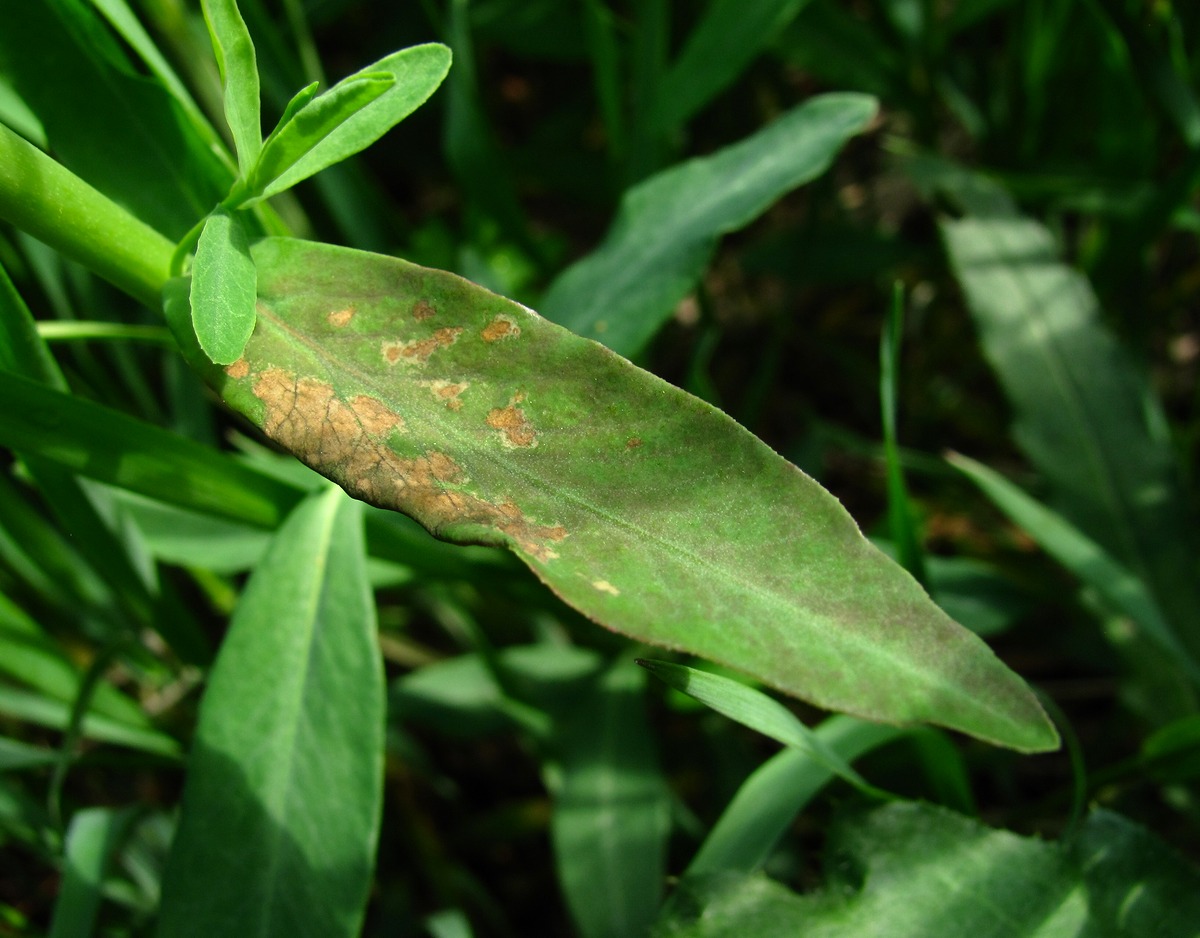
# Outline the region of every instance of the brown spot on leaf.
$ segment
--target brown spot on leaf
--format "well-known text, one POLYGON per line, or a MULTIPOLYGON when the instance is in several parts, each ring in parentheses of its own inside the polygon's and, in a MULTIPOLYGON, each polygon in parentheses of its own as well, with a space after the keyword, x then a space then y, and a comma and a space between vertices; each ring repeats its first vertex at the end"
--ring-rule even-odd
POLYGON ((332 311, 327 316, 327 322, 332 326, 336 328, 342 328, 349 324, 355 313, 354 306, 350 306, 343 309, 332 311))
POLYGON ((231 379, 239 380, 248 376, 250 371, 249 365, 245 358, 240 358, 225 368, 226 373, 231 379))
POLYGON ((445 402, 445 407, 456 412, 462 408, 461 396, 470 386, 469 382, 454 383, 442 380, 435 380, 426 382, 421 382, 423 386, 428 387, 435 398, 445 402))
POLYGON ((644 444, 640 437, 632 437, 626 441, 626 450, 632 450, 640 447, 644 444))
POLYGON ((550 545, 566 539, 567 531, 562 527, 541 525, 530 521, 510 498, 496 504, 464 488, 469 482, 465 472, 450 456, 434 450, 417 457, 403 457, 388 446, 386 439, 392 430, 403 427, 403 420, 375 399, 361 394, 346 402, 339 398, 330 384, 313 378, 296 376, 278 368, 269 368, 259 375, 252 392, 264 403, 263 432, 311 466, 363 500, 413 516, 436 535, 449 532, 461 539, 488 540, 471 529, 499 532, 514 547, 543 562, 559 556, 550 545))
POLYGON ((532 447, 537 445, 537 434, 523 411, 513 404, 503 408, 495 408, 489 411, 486 420, 489 426, 500 431, 502 440, 506 445, 514 447, 532 447))
POLYGON ((448 327, 437 330, 432 336, 425 339, 405 341, 385 341, 381 347, 383 357, 389 364, 406 363, 425 363, 437 349, 452 346, 464 329, 460 327, 448 327))
POLYGON ((607 593, 614 596, 620 595, 620 590, 607 581, 605 580, 597 580, 592 582, 592 585, 596 590, 607 593))
POLYGON ((412 313, 414 319, 418 321, 423 321, 432 318, 436 313, 436 308, 426 300, 422 299, 417 301, 413 308, 412 313))
POLYGON ((521 329, 511 317, 504 315, 498 315, 481 331, 481 336, 485 342, 493 342, 505 339, 515 338, 520 335, 521 329))

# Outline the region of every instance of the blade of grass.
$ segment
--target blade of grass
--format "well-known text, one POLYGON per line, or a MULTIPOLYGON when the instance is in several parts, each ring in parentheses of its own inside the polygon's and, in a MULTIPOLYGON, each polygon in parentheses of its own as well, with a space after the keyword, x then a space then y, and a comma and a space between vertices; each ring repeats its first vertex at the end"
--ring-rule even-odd
POLYGON ((124 837, 134 817, 133 810, 115 810, 108 808, 89 808, 78 811, 72 818, 65 843, 64 872, 49 931, 49 938, 89 938, 96 933, 96 918, 101 902, 104 877, 116 847, 124 837))

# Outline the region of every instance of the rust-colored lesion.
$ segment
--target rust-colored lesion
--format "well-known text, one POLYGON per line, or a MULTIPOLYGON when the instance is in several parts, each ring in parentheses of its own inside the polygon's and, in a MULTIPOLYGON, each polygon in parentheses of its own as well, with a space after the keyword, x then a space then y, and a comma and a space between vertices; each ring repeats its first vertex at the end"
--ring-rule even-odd
POLYGON ((507 407, 491 409, 486 418, 487 425, 500 432, 502 442, 509 447, 531 448, 537 445, 537 433, 523 410, 515 405, 524 397, 520 394, 507 407))
POLYGON ((510 498, 496 504, 464 488, 471 481, 456 460, 436 449, 415 457, 400 456, 387 443, 389 435, 404 428, 404 419, 375 398, 360 394, 344 402, 329 383, 270 366, 256 377, 252 391, 264 404, 262 427, 269 437, 364 501, 411 515, 437 535, 466 525, 501 532, 515 548, 543 562, 559 556, 552 546, 568 537, 564 527, 537 524, 529 520, 510 498))
POLYGON ((246 378, 249 374, 250 370, 249 365, 245 358, 241 358, 225 367, 225 373, 231 378, 235 380, 240 380, 246 378))
POLYGON ((505 314, 499 314, 492 319, 480 334, 483 340, 490 343, 519 336, 521 331, 515 320, 505 314))
POLYGON ((428 301, 424 299, 420 299, 414 305, 412 311, 413 318, 418 321, 424 321, 429 319, 436 315, 436 308, 428 301))
POLYGON ((631 437, 626 442, 625 447, 627 451, 639 448, 643 445, 642 439, 638 437, 631 437))
POLYGON ((332 311, 326 316, 326 320, 329 325, 335 328, 342 328, 349 324, 353 318, 356 311, 352 305, 341 309, 332 311))
POLYGON ((410 364, 427 362, 436 350, 453 345, 464 330, 460 327, 448 327, 439 329, 427 338, 404 341, 400 340, 384 341, 381 346, 381 354, 387 363, 393 365, 400 363, 410 364))
POLYGON ((427 387, 436 399, 443 402, 448 409, 455 411, 461 410, 463 403, 460 396, 470 387, 470 382, 453 382, 442 380, 421 382, 422 386, 427 387))

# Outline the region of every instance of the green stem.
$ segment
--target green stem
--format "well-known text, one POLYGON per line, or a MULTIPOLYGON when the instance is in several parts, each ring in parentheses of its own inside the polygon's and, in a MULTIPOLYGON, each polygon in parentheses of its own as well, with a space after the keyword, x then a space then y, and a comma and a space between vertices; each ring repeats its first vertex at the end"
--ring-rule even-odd
POLYGON ((169 277, 169 267, 174 244, 9 129, 0 124, 0 218, 29 233, 151 307, 161 306, 160 291, 169 277))

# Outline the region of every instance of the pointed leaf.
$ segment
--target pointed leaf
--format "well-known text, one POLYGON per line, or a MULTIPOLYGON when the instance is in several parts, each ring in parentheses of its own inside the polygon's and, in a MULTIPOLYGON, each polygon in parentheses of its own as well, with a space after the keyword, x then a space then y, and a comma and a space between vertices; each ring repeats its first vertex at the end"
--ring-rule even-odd
POLYGON ((256 295, 256 271, 249 252, 249 241, 243 223, 223 209, 217 209, 208 219, 199 238, 193 268, 190 299, 196 335, 205 354, 217 364, 229 364, 240 357, 254 327, 256 295))
POLYGON ((604 242, 595 251, 565 271, 549 288, 541 306, 546 316, 577 333, 598 340, 623 355, 634 355, 657 332, 705 269, 720 236, 747 225, 786 192, 819 176, 850 137, 861 132, 876 113, 876 101, 863 94, 828 94, 807 101, 748 138, 707 157, 694 159, 661 172, 625 193, 618 214, 604 242))
POLYGON ((829 707, 885 721, 929 720, 1024 750, 1054 747, 1057 737, 1027 687, 975 637, 945 617, 910 576, 870 545, 837 500, 722 413, 520 306, 450 274, 378 255, 287 239, 268 239, 254 246, 260 292, 258 325, 242 360, 216 370, 199 354, 183 311, 170 304, 167 313, 186 353, 231 403, 285 447, 362 499, 407 513, 445 540, 508 546, 565 600, 603 624, 640 640, 690 651, 748 672, 773 686, 829 707))
POLYGON ((313 98, 310 93, 314 86, 304 89, 293 101, 264 145, 262 153, 252 172, 248 188, 252 196, 263 197, 283 191, 304 176, 293 178, 292 170, 303 158, 347 121, 394 86, 396 77, 388 73, 367 73, 344 80, 324 94, 313 98))
MULTIPOLYGON (((402 50, 386 57, 347 77, 325 93, 313 99, 297 111, 292 123, 303 117, 303 122, 281 142, 268 143, 272 149, 287 146, 269 157, 283 166, 272 181, 270 166, 257 175, 263 190, 245 204, 274 195, 368 147, 427 100, 442 82, 450 68, 450 50, 441 44, 429 43, 402 50), (283 158, 303 135, 316 135, 316 129, 336 123, 322 138, 290 163, 283 158), (393 83, 370 101, 362 103, 361 96, 376 93, 382 76, 389 76, 393 83), (338 123, 330 119, 348 110, 351 102, 358 102, 357 109, 338 123), (313 123, 313 129, 307 128, 310 118, 313 123)), ((281 124, 280 136, 286 136, 281 124)))
POLYGON ((247 175, 257 160, 262 144, 260 86, 254 45, 235 0, 202 0, 202 8, 212 42, 223 85, 225 116, 234 139, 241 175, 247 175))
POLYGON ((331 486, 300 505, 280 529, 268 553, 249 580, 210 678, 191 755, 180 823, 164 875, 160 936, 272 935, 357 936, 370 882, 382 791, 384 686, 358 506, 331 486))

